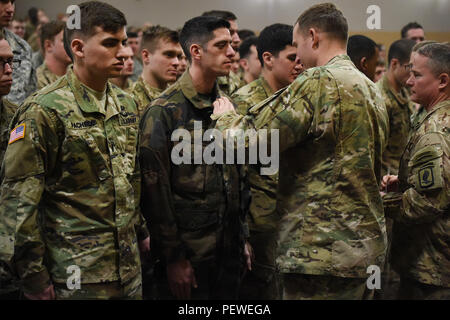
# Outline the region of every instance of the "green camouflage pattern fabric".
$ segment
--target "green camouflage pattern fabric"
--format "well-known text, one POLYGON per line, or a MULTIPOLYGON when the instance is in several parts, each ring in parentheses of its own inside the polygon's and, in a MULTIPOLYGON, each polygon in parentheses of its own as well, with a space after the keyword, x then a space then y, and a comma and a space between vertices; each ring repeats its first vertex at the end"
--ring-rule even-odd
MULTIPOLYGON (((246 117, 229 112, 211 118, 217 119, 217 126, 226 136, 229 129, 277 129, 279 133, 280 164, 277 197, 277 210, 280 215, 278 250, 276 263, 280 273, 297 273, 362 278, 367 278, 366 268, 370 265, 383 266, 386 248, 386 233, 382 202, 378 189, 381 169, 381 153, 385 146, 387 131, 386 109, 380 93, 373 82, 358 71, 347 55, 338 55, 329 61, 326 65, 310 69, 300 75, 290 86, 250 109, 246 117)), ((270 131, 266 141, 270 146, 270 131)))
POLYGON ((54 82, 59 79, 59 76, 58 76, 50 71, 47 66, 45 62, 43 64, 36 69, 37 81, 37 88, 38 90, 54 82))
POLYGON ((142 60, 136 57, 134 58, 134 62, 133 73, 131 77, 130 77, 133 82, 136 82, 141 75, 143 71, 143 65, 142 60))
POLYGON ((386 75, 384 75, 382 79, 376 83, 382 95, 385 102, 389 117, 389 135, 386 149, 383 154, 382 171, 382 177, 388 173, 395 175, 398 174, 400 159, 408 141, 408 137, 411 127, 411 117, 413 113, 413 104, 409 99, 409 94, 406 88, 401 88, 400 92, 398 92, 390 85, 386 75))
POLYGON ((8 41, 14 56, 14 60, 20 60, 20 67, 14 69, 12 75, 13 81, 10 93, 5 97, 10 101, 18 105, 22 104, 23 101, 36 90, 36 74, 32 64, 32 50, 26 41, 22 39, 6 28, 3 29, 4 38, 8 41))
POLYGON ((392 263, 394 268, 401 276, 416 280, 421 283, 443 287, 450 287, 449 225, 450 193, 450 99, 437 104, 426 116, 412 134, 401 160, 399 173, 400 193, 390 193, 384 198, 386 215, 394 219, 392 247, 392 263))
MULTIPOLYGON (((240 299, 278 299, 278 294, 275 273, 276 228, 279 217, 276 211, 276 193, 278 181, 278 174, 272 175, 260 175, 260 165, 249 165, 248 172, 248 176, 252 198, 251 197, 250 209, 247 221, 250 232, 250 237, 249 241, 254 251, 255 257, 252 270, 247 273, 241 285, 240 299)), ((271 96, 274 93, 263 76, 236 91, 231 97, 236 106, 237 112, 245 116, 250 108, 271 96)))
MULTIPOLYGON (((9 248, 8 251, 4 250, 0 251, 0 295, 10 292, 18 290, 17 280, 13 275, 13 271, 10 264, 13 253, 10 243, 12 243, 13 239, 12 237, 5 237, 7 233, 7 230, 2 230, 8 225, 12 225, 13 221, 6 221, 7 217, 0 216, 0 248, 9 248)), ((6 149, 8 145, 11 121, 18 107, 4 98, 1 98, 0 103, 0 163, 2 163, 6 149)))
POLYGON ((226 95, 230 96, 236 91, 243 85, 245 85, 245 82, 242 82, 241 79, 238 74, 233 73, 231 70, 228 76, 222 76, 217 78, 217 82, 220 90, 226 94, 226 95))
MULTIPOLYGON (((154 101, 144 114, 140 123, 140 163, 143 177, 142 204, 143 213, 148 221, 152 237, 152 250, 165 263, 170 263, 184 259, 189 259, 195 270, 202 263, 208 262, 219 267, 219 271, 215 273, 217 285, 216 289, 223 292, 222 298, 236 298, 239 285, 244 243, 244 238, 249 236, 245 221, 248 209, 249 193, 244 174, 245 168, 234 165, 207 164, 203 161, 198 164, 174 164, 171 159, 172 150, 179 142, 171 142, 171 136, 175 129, 186 129, 193 139, 195 133, 203 135, 206 130, 214 128, 215 122, 210 119, 213 109, 212 104, 215 99, 224 95, 215 85, 213 97, 206 97, 197 93, 194 87, 189 72, 185 72, 176 83, 170 87, 158 98, 154 101), (202 130, 195 126, 194 121, 201 122, 202 130)), ((192 160, 196 156, 192 138, 192 160)), ((204 142, 201 150, 202 154, 208 144, 204 142)))
POLYGON ((153 100, 157 98, 162 92, 163 90, 149 86, 141 76, 134 84, 131 90, 130 90, 132 95, 138 103, 138 113, 140 117, 142 116, 145 111, 149 106, 153 100))
MULTIPOLYGON (((1 189, 0 217, 9 217, 13 221, 15 230, 13 243, 8 243, 9 251, 14 250, 14 265, 27 293, 41 292, 50 282, 64 284, 68 279, 67 267, 77 265, 81 271, 81 284, 117 281, 126 282, 140 273, 140 262, 138 243, 149 235, 140 210, 140 173, 137 159, 138 125, 137 108, 133 99, 122 91, 107 85, 104 104, 80 83, 70 68, 65 76, 29 97, 12 119, 12 128, 22 127, 24 131, 23 138, 9 144, 4 159, 3 174, 4 178, 1 189)), ((2 232, 1 239, 10 239, 12 234, 2 232)), ((5 252, 5 240, 0 250, 5 252)))

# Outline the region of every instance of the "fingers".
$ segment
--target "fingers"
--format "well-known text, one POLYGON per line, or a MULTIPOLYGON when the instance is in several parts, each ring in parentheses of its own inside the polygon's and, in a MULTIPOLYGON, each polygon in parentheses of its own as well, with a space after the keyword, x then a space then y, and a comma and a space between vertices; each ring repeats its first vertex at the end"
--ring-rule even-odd
POLYGON ((230 102, 228 98, 224 97, 220 97, 222 98, 218 98, 214 103, 213 101, 214 113, 215 114, 220 114, 224 113, 228 111, 234 111, 234 107, 232 103, 230 102))

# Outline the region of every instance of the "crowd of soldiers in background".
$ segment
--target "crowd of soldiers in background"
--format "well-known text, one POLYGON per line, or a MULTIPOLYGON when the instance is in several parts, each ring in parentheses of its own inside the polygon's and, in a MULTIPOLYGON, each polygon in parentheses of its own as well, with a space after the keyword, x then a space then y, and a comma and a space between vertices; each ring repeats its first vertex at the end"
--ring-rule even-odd
MULTIPOLYGON (((449 45, 425 39, 424 28, 416 22, 408 23, 401 31, 401 38, 390 45, 389 50, 364 35, 354 35, 346 39, 346 53, 352 62, 338 54, 337 68, 345 73, 355 67, 368 79, 352 71, 345 76, 358 78, 351 95, 357 102, 360 94, 374 105, 370 118, 373 122, 370 158, 380 160, 378 173, 374 168, 372 186, 354 181, 353 192, 358 195, 346 220, 336 216, 344 213, 333 202, 321 203, 319 195, 306 196, 314 187, 318 194, 327 188, 310 172, 318 159, 304 157, 305 169, 291 169, 301 165, 301 153, 294 148, 284 152, 286 161, 281 160, 281 170, 289 171, 289 177, 259 175, 260 164, 246 168, 223 166, 190 167, 168 164, 170 133, 184 121, 182 127, 192 131, 191 121, 202 121, 206 128, 220 127, 214 121, 232 127, 220 113, 211 115, 217 99, 226 96, 233 102, 237 114, 255 117, 255 127, 263 127, 263 106, 278 115, 279 101, 303 92, 320 92, 327 97, 333 95, 328 87, 310 85, 316 78, 342 81, 331 71, 314 74, 308 69, 322 64, 307 64, 299 58, 294 27, 275 22, 259 32, 238 29, 238 18, 232 12, 215 10, 204 13, 200 20, 190 19, 180 31, 145 23, 141 28, 127 26, 125 47, 120 56, 124 63, 119 75, 109 79, 108 89, 116 95, 127 123, 136 122, 136 118, 126 118, 126 113, 138 115, 139 137, 127 143, 138 143, 140 169, 129 171, 142 174, 142 199, 136 198, 144 219, 135 223, 139 253, 117 234, 113 243, 118 257, 130 264, 115 271, 101 262, 85 262, 96 257, 95 244, 112 245, 96 233, 79 233, 82 258, 72 259, 68 247, 58 247, 58 241, 75 241, 76 233, 64 240, 64 233, 77 229, 77 223, 68 222, 54 235, 46 234, 45 246, 51 258, 22 239, 34 234, 25 223, 16 229, 16 254, 9 267, 3 266, 1 297, 37 299, 141 298, 150 299, 367 299, 419 298, 449 299, 450 281, 448 213, 449 209, 448 126, 449 96, 445 97, 439 120, 429 124, 445 138, 436 138, 414 154, 413 147, 427 131, 416 134, 432 112, 418 100, 411 101, 412 73, 416 76, 414 55, 443 50, 447 61, 442 70, 448 74, 449 45), (186 44, 205 43, 220 38, 223 27, 228 30, 223 44, 227 61, 218 66, 195 51, 186 52, 186 44), (411 201, 400 195, 408 189, 400 182, 400 194, 393 192, 406 149, 410 166, 418 165, 417 181, 408 180, 409 185, 419 184, 411 201), (385 213, 368 218, 360 208, 365 205, 365 194, 360 189, 376 188, 385 203, 385 213), (79 263, 82 267, 81 290, 67 290, 65 267, 79 263), (366 282, 366 267, 375 263, 383 270, 380 290, 368 290, 366 282), (300 218, 292 216, 300 202, 320 208, 300 218), (136 102, 136 110, 129 107, 130 103, 119 88, 129 94, 136 102), (126 276, 142 265, 141 277, 126 276), (377 224, 377 231, 362 229, 364 224, 377 224), (201 78, 207 90, 201 91, 195 76, 201 78), (291 197, 292 190, 302 190, 303 196, 291 197), (205 84, 208 72, 215 75, 209 85, 205 84), (289 243, 296 241, 312 241, 304 246, 289 243), (285 218, 280 217, 280 203, 284 203, 285 218), (224 66, 230 73, 211 72, 224 66), (391 247, 393 238, 407 235, 391 247), (128 256, 122 252, 122 239, 128 249, 128 256), (239 218, 224 222, 232 213, 239 218), (232 201, 237 201, 236 209, 230 209, 232 201), (404 259, 415 260, 405 267, 404 259), (380 96, 385 102, 377 106, 380 96), (430 189, 434 197, 427 199, 430 189), (436 152, 431 146, 439 145, 436 152)), ((33 104, 42 105, 56 88, 81 88, 87 109, 100 91, 79 86, 73 71, 74 57, 68 54, 66 21, 68 17, 62 13, 52 22, 42 9, 31 8, 25 20, 14 17, 14 1, 0 1, 2 37, 0 51, 3 82, 1 120, 1 158, 6 164, 14 158, 23 164, 2 168, 3 188, 18 189, 23 166, 34 166, 32 154, 14 149, 15 141, 25 140, 25 130, 42 130, 24 124, 32 116, 41 122, 41 115, 33 110, 33 104)), ((286 149, 300 145, 305 153, 326 152, 289 126, 294 111, 283 119, 266 114, 275 124, 267 124, 286 131, 286 149)), ((329 111, 308 98, 316 116, 324 114, 324 123, 314 120, 316 139, 327 132, 326 123, 338 120, 326 117, 329 111)), ((91 128, 97 121, 80 117, 70 121, 72 128, 91 128)), ((97 170, 101 181, 116 175, 111 157, 112 174, 96 163, 90 170, 97 170)), ((40 202, 39 206, 58 207, 56 198, 69 189, 54 192, 54 199, 40 202)), ((37 218, 35 224, 50 230, 58 220, 57 211, 51 211, 52 222, 46 225, 37 218)), ((365 168, 359 161, 353 166, 356 181, 365 168)), ((378 199, 368 199, 369 211, 378 211, 378 199)), ((82 182, 63 175, 56 180, 74 184, 82 182)), ((47 175, 47 171, 30 169, 29 175, 47 175)), ((2 202, 15 197, 2 190, 2 202)), ((326 186, 346 183, 328 178, 326 186)), ((73 220, 80 215, 62 207, 73 220)), ((316 9, 340 13, 334 6, 323 8, 316 9)), ((100 94, 97 100, 108 105, 109 100, 100 94)), ((28 210, 8 204, 7 210, 28 210)), ((7 237, 0 233, 2 245, 7 247, 7 237)), ((68 201, 63 206, 76 208, 76 203, 68 201)), ((114 222, 121 214, 113 209, 114 222)), ((294 26, 302 27, 302 15, 294 26)), ((102 30, 115 34, 119 29, 107 29, 102 30)), ((127 139, 137 133, 125 132, 127 139)), ((121 15, 106 6, 112 15, 121 15)), ((45 130, 53 125, 42 122, 45 130)), ((60 96, 65 100, 68 91, 60 96)))

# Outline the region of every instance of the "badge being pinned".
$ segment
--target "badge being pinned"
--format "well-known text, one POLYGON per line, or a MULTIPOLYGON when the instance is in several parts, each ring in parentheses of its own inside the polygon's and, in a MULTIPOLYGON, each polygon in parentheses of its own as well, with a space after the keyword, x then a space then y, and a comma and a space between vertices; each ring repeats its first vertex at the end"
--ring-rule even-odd
POLYGON ((10 138, 8 144, 10 144, 25 137, 25 131, 26 125, 27 124, 23 123, 21 124, 11 131, 10 136, 10 138))

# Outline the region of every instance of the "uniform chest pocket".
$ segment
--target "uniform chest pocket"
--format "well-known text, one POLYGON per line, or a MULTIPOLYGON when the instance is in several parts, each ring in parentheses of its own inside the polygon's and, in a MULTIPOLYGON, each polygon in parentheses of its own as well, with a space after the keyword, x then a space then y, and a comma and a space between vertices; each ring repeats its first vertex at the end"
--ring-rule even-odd
POLYGON ((409 175, 408 176, 408 183, 415 186, 416 191, 426 191, 439 189, 443 187, 443 168, 442 157, 443 153, 441 145, 431 145, 423 148, 414 154, 408 162, 409 175))
POLYGON ((62 170, 60 183, 72 189, 76 189, 89 186, 90 185, 96 185, 112 176, 108 159, 106 154, 102 153, 97 142, 91 134, 85 132, 79 135, 67 135, 62 145, 61 166, 62 170))

